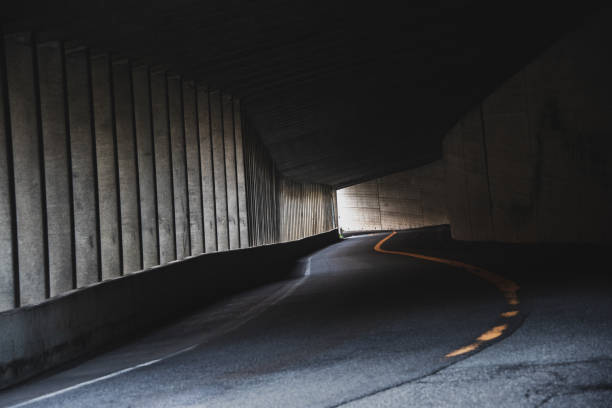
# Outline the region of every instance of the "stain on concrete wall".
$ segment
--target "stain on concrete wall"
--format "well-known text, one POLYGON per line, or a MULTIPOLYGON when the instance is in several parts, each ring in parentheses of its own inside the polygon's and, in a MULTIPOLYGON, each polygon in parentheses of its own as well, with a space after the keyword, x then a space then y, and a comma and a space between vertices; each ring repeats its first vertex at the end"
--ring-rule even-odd
POLYGON ((563 39, 505 83, 458 123, 444 140, 444 158, 447 164, 448 184, 448 202, 453 238, 465 240, 491 240, 509 242, 611 242, 612 213, 609 209, 612 204, 612 163, 608 157, 612 146, 612 79, 609 73, 612 69, 612 51, 607 40, 612 34, 610 26, 601 16, 599 22, 595 22, 563 39))

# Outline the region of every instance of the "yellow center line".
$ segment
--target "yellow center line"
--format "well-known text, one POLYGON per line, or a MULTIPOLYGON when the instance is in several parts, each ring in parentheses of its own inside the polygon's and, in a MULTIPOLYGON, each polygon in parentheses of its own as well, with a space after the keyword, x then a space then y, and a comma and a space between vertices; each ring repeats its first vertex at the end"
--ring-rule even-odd
MULTIPOLYGON (((464 263, 459 261, 446 259, 414 253, 401 251, 395 251, 382 249, 383 244, 398 233, 394 231, 380 241, 374 246, 374 250, 381 253, 407 256, 415 258, 444 264, 455 267, 464 269, 477 276, 495 285, 502 293, 506 299, 508 305, 513 306, 512 310, 502 313, 501 316, 505 318, 511 318, 517 316, 519 312, 516 307, 519 303, 517 292, 519 287, 516 283, 501 276, 486 270, 480 267, 464 263)), ((444 356, 448 358, 468 353, 477 349, 484 343, 492 340, 501 336, 508 327, 507 323, 494 327, 479 336, 473 343, 453 351, 444 356)))

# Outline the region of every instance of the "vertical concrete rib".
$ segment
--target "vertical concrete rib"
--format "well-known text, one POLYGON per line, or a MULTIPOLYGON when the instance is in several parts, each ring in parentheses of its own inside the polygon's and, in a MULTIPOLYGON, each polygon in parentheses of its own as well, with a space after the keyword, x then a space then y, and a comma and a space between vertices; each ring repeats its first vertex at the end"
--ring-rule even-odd
POLYGON ((92 123, 91 96, 90 92, 88 50, 83 48, 66 49, 66 77, 68 101, 68 113, 72 170, 73 206, 74 211, 76 274, 76 286, 79 287, 96 282, 99 274, 96 199, 96 191, 94 147, 94 139, 92 123))
POLYGON ((182 94, 182 82, 180 77, 176 75, 168 76, 168 101, 170 125, 171 157, 174 192, 174 211, 177 259, 182 259, 190 254, 189 209, 189 204, 187 194, 187 183, 185 149, 185 142, 182 94))
POLYGON ((114 121, 114 111, 112 98, 110 57, 106 54, 91 55, 91 77, 96 153, 98 187, 102 280, 121 275, 121 238, 120 229, 117 166, 114 121))
POLYGON ((191 247, 191 254, 196 255, 204 252, 203 220, 202 219, 202 201, 201 178, 200 152, 196 106, 196 91, 194 82, 183 82, 183 99, 185 142, 187 169, 187 180, 189 204, 190 237, 191 247))
POLYGON ((215 205, 217 240, 217 247, 219 251, 229 250, 229 239, 227 213, 227 198, 225 166, 222 103, 220 91, 211 91, 209 95, 210 107, 211 131, 215 196, 215 205))
POLYGON ((39 145, 39 124, 36 119, 39 114, 35 87, 32 40, 31 35, 22 33, 5 36, 5 51, 9 102, 14 173, 14 181, 19 272, 20 297, 21 305, 33 304, 45 299, 45 240, 43 206, 43 194, 39 145))
POLYGON ((45 177, 45 183, 49 260, 49 274, 50 296, 54 296, 73 288, 73 230, 71 198, 71 176, 65 103, 63 49, 62 44, 58 42, 46 42, 37 46, 41 120, 44 155, 45 177))
POLYGON ((203 216, 204 222, 205 252, 213 252, 217 250, 217 242, 215 204, 214 178, 212 152, 210 111, 208 90, 202 87, 198 87, 197 94, 198 124, 198 128, 200 147, 200 156, 202 183, 203 216))
POLYGON ((246 194, 245 166, 244 163, 243 139, 242 126, 242 118, 240 108, 240 103, 238 99, 233 98, 234 107, 233 111, 234 115, 234 129, 235 145, 236 167, 236 173, 238 200, 238 215, 239 233, 240 247, 244 248, 249 246, 247 213, 246 194))
POLYGON ((18 306, 17 274, 14 249, 15 245, 14 212, 14 196, 12 180, 12 158, 10 138, 10 119, 8 107, 4 50, 4 40, 0 45, 0 259, 3 259, 0 263, 0 312, 18 306))
POLYGON ((155 189, 155 181, 152 138, 151 113, 151 106, 149 90, 149 70, 147 66, 142 65, 133 68, 132 75, 133 79, 134 111, 135 128, 137 143, 140 200, 141 220, 141 230, 143 254, 143 267, 150 267, 159 264, 158 253, 157 219, 155 189))
POLYGON ((155 70, 151 72, 151 92, 155 161, 157 192, 157 213, 159 228, 160 264, 164 264, 176 259, 176 251, 174 225, 174 202, 173 197, 171 155, 170 143, 167 86, 166 75, 164 71, 155 70))
POLYGON ((117 142, 119 176, 120 212, 123 254, 123 273, 130 273, 141 269, 141 240, 139 215, 138 184, 136 156, 136 147, 134 130, 131 81, 131 70, 129 62, 124 59, 112 62, 113 80, 113 89, 115 116, 115 127, 117 142))
POLYGON ((227 201, 228 214, 227 218, 229 237, 229 245, 230 249, 235 249, 240 248, 239 231, 238 196, 237 189, 236 166, 233 105, 232 96, 224 93, 222 97, 223 105, 223 126, 224 144, 225 166, 226 179, 227 201))

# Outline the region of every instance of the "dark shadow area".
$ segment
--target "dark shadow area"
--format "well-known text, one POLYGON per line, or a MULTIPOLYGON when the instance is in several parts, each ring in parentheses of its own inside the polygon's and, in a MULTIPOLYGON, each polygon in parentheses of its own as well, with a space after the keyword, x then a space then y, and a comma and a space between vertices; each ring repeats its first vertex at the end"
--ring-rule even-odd
POLYGON ((405 231, 395 236, 383 246, 386 250, 411 251, 423 254, 458 260, 491 270, 524 285, 543 285, 547 287, 593 284, 602 284, 608 286, 612 284, 612 276, 609 271, 609 254, 612 249, 611 245, 574 244, 570 243, 550 243, 518 244, 487 242, 472 242, 458 241, 451 238, 450 227, 446 225, 405 231))

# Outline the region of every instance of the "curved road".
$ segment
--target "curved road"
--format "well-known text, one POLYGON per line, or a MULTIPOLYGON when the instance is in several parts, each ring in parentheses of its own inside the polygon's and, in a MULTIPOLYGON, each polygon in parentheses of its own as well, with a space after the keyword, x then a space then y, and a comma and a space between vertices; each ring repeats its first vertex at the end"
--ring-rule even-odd
POLYGON ((610 406, 612 395, 612 298, 608 279, 584 273, 578 284, 555 284, 553 271, 534 280, 535 272, 524 265, 533 256, 505 246, 459 247, 440 237, 441 232, 401 232, 380 245, 381 253, 373 249, 387 234, 352 237, 301 260, 302 278, 267 286, 227 300, 129 344, 59 372, 0 393, 0 406, 60 407, 244 407, 509 406, 610 406), (452 259, 484 268, 479 272, 460 266, 402 255, 398 252, 423 254, 439 260, 452 259), (500 284, 516 281, 522 286, 514 302, 500 284))

